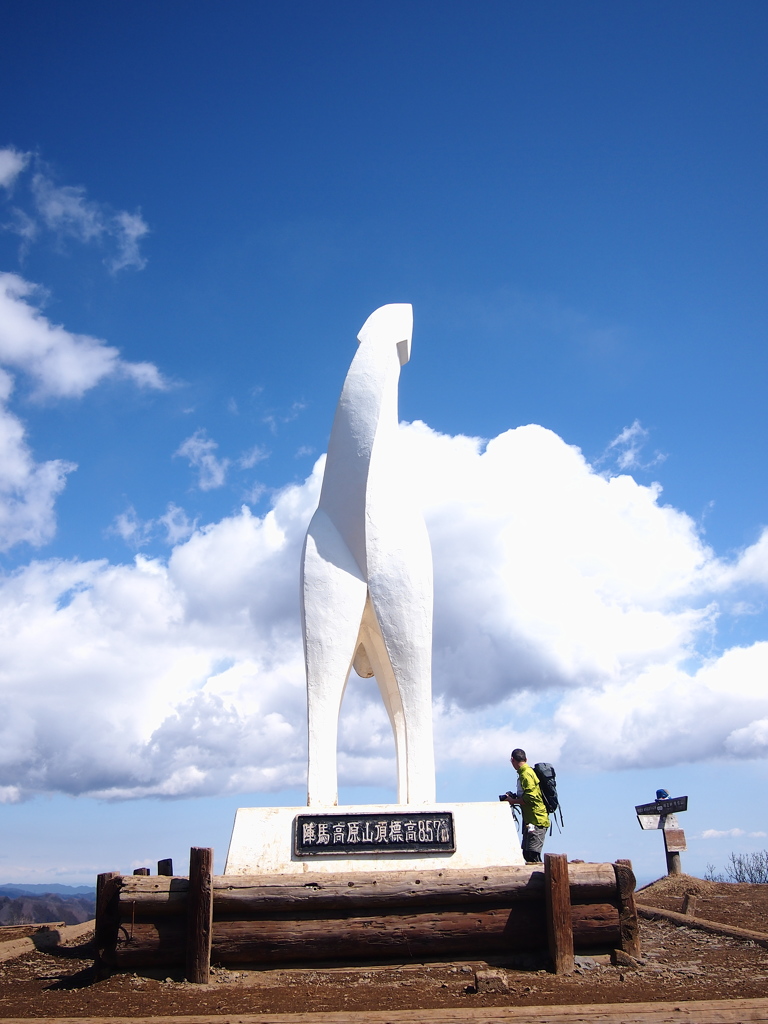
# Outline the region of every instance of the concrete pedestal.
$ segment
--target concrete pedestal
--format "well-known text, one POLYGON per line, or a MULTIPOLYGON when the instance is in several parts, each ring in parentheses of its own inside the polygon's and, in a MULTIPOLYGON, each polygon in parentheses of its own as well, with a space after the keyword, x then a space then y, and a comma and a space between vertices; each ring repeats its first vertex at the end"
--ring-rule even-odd
POLYGON ((345 872, 441 869, 479 869, 524 864, 511 807, 505 802, 464 803, 424 805, 361 805, 320 808, 295 807, 241 808, 237 810, 224 875, 291 874, 310 872, 341 873, 345 872), (410 812, 452 812, 454 821, 455 853, 356 854, 352 856, 296 856, 293 846, 294 822, 297 815, 311 813, 346 814, 350 815, 404 813, 410 812))

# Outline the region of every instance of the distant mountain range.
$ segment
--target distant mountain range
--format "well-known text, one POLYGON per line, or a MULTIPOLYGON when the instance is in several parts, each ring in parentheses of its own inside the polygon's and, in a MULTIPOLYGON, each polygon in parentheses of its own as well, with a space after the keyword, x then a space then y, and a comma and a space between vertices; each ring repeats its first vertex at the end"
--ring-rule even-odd
POLYGON ((9 925, 46 923, 58 921, 67 924, 75 924, 92 919, 95 915, 95 888, 87 886, 71 886, 56 884, 21 884, 10 883, 0 885, 0 926, 9 925))
POLYGON ((31 884, 0 883, 0 896, 18 897, 23 895, 36 896, 43 894, 52 893, 63 896, 95 896, 96 890, 94 886, 70 886, 53 883, 31 884))

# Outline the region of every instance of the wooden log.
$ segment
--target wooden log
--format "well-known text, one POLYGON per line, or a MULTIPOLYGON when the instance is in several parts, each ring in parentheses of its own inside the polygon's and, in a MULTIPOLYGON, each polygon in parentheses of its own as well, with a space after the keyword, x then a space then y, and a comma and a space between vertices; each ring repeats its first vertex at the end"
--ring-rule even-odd
POLYGON ((544 860, 545 878, 545 907, 548 947, 556 974, 571 974, 574 968, 574 946, 567 858, 565 854, 545 854, 544 860))
POLYGON ((571 910, 573 931, 574 947, 582 952, 604 948, 616 948, 615 943, 620 940, 619 913, 614 904, 590 904, 584 905, 572 906, 571 910))
POLYGON ((213 913, 213 850, 209 848, 201 848, 193 847, 190 852, 190 867, 186 930, 186 977, 189 982, 204 984, 209 983, 213 913))
POLYGON ((647 919, 661 918, 677 924, 714 934, 720 934, 754 943, 768 949, 768 933, 754 931, 690 916, 661 908, 656 908, 643 904, 638 903, 637 908, 639 915, 647 919))
POLYGON ((109 963, 109 957, 114 952, 118 935, 120 910, 119 905, 119 888, 120 876, 118 872, 107 872, 97 875, 97 888, 94 934, 95 955, 94 960, 94 977, 96 981, 101 980, 104 972, 104 965, 109 963))
MULTIPOLYGON (((246 917, 255 913, 287 912, 309 908, 320 910, 342 910, 394 906, 438 906, 485 901, 506 904, 522 900, 544 901, 544 865, 534 868, 527 866, 488 869, 484 871, 405 871, 340 875, 313 873, 290 876, 215 876, 213 880, 214 916, 235 915, 246 917)), ((134 904, 136 919, 185 913, 188 885, 186 878, 124 876, 121 883, 121 902, 134 904)), ((616 877, 612 864, 570 864, 569 871, 571 903, 608 903, 617 899, 616 877)))
MULTIPOLYGON (((214 920, 211 955, 217 963, 277 963, 343 959, 433 958, 450 955, 485 952, 506 953, 546 950, 547 940, 543 904, 522 900, 507 908, 479 905, 387 914, 346 915, 331 917, 308 913, 264 916, 250 920, 214 920)), ((122 968, 180 965, 185 962, 185 925, 181 918, 166 917, 155 922, 135 921, 130 931, 126 928, 107 962, 122 968)), ((619 940, 619 913, 611 904, 572 906, 571 913, 574 942, 579 949, 614 948, 619 940)))
POLYGON ((95 924, 95 943, 97 952, 113 945, 117 930, 117 909, 116 905, 119 891, 119 884, 116 880, 120 878, 120 873, 116 871, 97 874, 95 924))
POLYGON ((568 863, 568 874, 571 902, 588 904, 595 903, 610 902, 617 898, 615 874, 610 863, 591 862, 568 863))
MULTIPOLYGON (((495 1006, 484 1009, 467 1006, 455 1006, 442 1009, 360 1010, 337 1010, 332 1013, 305 1009, 300 1012, 268 1013, 239 1013, 235 1015, 154 1016, 131 1016, 130 1024, 214 1024, 228 1024, 231 1020, 243 1024, 335 1024, 413 1024, 415 1019, 421 1024, 530 1024, 534 1021, 538 1024, 603 1024, 681 1024, 681 1019, 691 1024, 768 1024, 768 998, 743 998, 634 1002, 583 1004, 572 1006, 495 1006)), ((84 1018, 45 1018, 46 1024, 115 1024, 116 1018, 110 1015, 84 1018)), ((29 1018, 14 1018, 11 1024, 28 1024, 29 1018)))
POLYGON ((171 858, 165 859, 159 860, 157 866, 157 874, 160 876, 173 876, 173 863, 171 858))
POLYGON ((623 951, 636 958, 641 955, 641 945, 638 915, 634 895, 636 881, 632 868, 631 861, 626 859, 618 859, 614 865, 618 895, 620 932, 620 947, 623 951))
POLYGON ((182 918, 174 918, 152 923, 136 921, 121 928, 116 942, 111 949, 105 949, 102 955, 103 962, 113 967, 123 968, 146 967, 186 966, 186 921, 182 918))

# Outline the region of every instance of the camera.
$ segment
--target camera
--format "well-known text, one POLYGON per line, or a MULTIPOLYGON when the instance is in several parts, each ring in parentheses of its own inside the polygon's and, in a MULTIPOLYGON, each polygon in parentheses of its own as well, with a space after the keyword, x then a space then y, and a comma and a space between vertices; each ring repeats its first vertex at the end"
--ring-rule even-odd
POLYGON ((510 790, 504 794, 499 794, 499 801, 507 801, 515 796, 510 790))

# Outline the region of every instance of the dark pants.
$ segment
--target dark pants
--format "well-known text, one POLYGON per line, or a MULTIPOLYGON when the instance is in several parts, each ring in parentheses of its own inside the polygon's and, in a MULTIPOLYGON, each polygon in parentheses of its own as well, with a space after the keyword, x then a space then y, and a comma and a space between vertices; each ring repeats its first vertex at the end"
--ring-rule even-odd
POLYGON ((526 863, 541 863, 541 854, 547 829, 544 827, 523 824, 522 854, 526 863))

